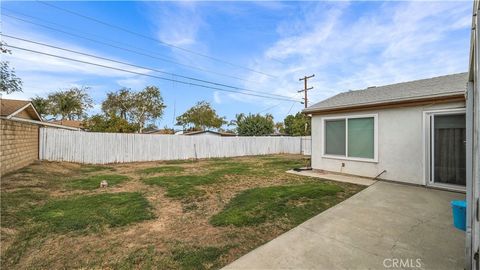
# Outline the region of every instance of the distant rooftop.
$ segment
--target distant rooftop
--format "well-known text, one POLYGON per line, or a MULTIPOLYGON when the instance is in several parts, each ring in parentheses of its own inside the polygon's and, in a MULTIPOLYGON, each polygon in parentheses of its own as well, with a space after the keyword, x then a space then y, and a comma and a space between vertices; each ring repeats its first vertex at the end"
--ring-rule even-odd
POLYGON ((310 106, 302 112, 313 112, 347 108, 360 106, 377 105, 413 100, 428 99, 438 97, 456 96, 464 93, 466 89, 466 84, 468 80, 468 73, 454 74, 394 84, 375 87, 369 87, 365 89, 345 92, 341 93, 310 106))

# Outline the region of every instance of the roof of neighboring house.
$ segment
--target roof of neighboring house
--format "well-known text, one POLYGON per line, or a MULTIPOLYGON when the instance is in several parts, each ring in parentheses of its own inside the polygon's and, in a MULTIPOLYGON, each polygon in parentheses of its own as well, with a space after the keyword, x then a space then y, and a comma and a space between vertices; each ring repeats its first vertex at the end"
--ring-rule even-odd
POLYGON ((59 125, 68 126, 66 127, 80 128, 80 129, 84 128, 83 125, 83 121, 75 120, 53 120, 49 122, 59 125))
POLYGON ((0 101, 0 116, 6 117, 8 118, 15 117, 35 120, 42 121, 41 117, 36 110, 31 102, 26 100, 2 99, 0 101))
POLYGON ((468 77, 468 73, 454 74, 394 84, 382 86, 365 88, 367 89, 344 92, 310 106, 303 111, 304 113, 328 111, 332 110, 341 109, 353 108, 361 106, 365 107, 369 106, 373 107, 378 105, 391 104, 412 101, 440 98, 457 97, 465 93, 468 77))
POLYGON ((157 130, 152 130, 144 132, 144 134, 158 134, 167 135, 171 135, 175 134, 175 131, 172 129, 155 129, 157 130))
POLYGON ((182 135, 198 135, 206 133, 209 133, 222 136, 236 136, 236 134, 225 132, 221 132, 206 130, 202 131, 195 131, 183 133, 182 135))

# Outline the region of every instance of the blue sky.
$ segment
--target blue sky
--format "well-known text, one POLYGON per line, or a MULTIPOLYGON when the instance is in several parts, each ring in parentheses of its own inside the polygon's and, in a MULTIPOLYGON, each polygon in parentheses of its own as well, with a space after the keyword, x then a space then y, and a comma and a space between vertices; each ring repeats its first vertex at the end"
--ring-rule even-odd
MULTIPOLYGON (((316 102, 343 91, 461 72, 467 70, 472 6, 471 1, 438 2, 265 2, 51 2, 56 6, 72 10, 194 52, 195 54, 163 45, 157 42, 111 28, 36 2, 2 2, 2 33, 168 72, 297 99, 302 98, 296 91, 304 87, 297 78, 314 73, 316 77, 309 82, 315 87, 310 96, 311 102, 316 102), (111 43, 157 57, 153 58, 117 49, 84 39, 26 23, 8 16, 17 17, 103 42, 111 43), (236 65, 215 61, 197 54, 208 55, 236 65)), ((150 84, 160 88, 167 106, 163 118, 157 122, 158 127, 173 126, 173 119, 200 100, 210 101, 218 114, 230 120, 238 113, 272 113, 276 121, 282 121, 285 116, 300 111, 304 106, 297 102, 275 100, 205 89, 53 58, 13 49, 11 55, 1 57, 10 62, 24 82, 24 92, 12 94, 5 97, 23 99, 74 86, 90 86, 89 93, 97 104, 89 113, 97 113, 106 93, 125 87, 140 90, 150 84)), ((57 50, 3 37, 8 44, 159 76, 184 80, 176 76, 160 74, 150 70, 126 66, 57 50)))

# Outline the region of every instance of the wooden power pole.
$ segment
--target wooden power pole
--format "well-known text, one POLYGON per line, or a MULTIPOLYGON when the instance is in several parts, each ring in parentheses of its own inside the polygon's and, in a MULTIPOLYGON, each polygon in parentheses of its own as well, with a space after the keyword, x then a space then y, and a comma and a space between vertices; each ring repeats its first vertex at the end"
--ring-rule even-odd
POLYGON ((312 76, 304 76, 304 77, 299 79, 299 81, 304 81, 304 89, 302 90, 297 91, 298 93, 303 92, 304 92, 304 103, 306 109, 308 106, 308 91, 313 89, 313 87, 309 87, 308 89, 308 85, 307 83, 308 79, 312 78, 316 75, 314 74, 310 75, 312 76))

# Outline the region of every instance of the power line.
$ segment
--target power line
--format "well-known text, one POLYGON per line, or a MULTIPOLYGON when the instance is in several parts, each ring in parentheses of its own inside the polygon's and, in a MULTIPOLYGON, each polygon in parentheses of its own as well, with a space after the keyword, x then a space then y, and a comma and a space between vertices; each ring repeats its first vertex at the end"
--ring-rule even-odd
POLYGON ((227 90, 227 89, 210 86, 200 84, 196 83, 181 81, 182 80, 171 79, 159 76, 133 71, 115 67, 105 65, 71 58, 69 57, 61 56, 29 49, 10 45, 7 44, 3 46, 16 49, 30 52, 49 56, 57 58, 91 65, 109 69, 120 71, 133 74, 155 78, 163 80, 177 82, 182 84, 200 87, 210 89, 227 92, 235 93, 244 95, 253 96, 270 99, 283 100, 290 101, 294 101, 299 102, 292 99, 280 98, 269 96, 248 93, 231 90, 227 90))
MULTIPOLYGON (((180 63, 176 61, 171 60, 168 58, 160 57, 140 51, 129 48, 122 47, 114 44, 87 37, 56 28, 39 23, 33 22, 25 19, 10 15, 6 14, 1 15, 8 17, 30 24, 47 29, 75 37, 90 41, 95 43, 125 51, 139 55, 167 62, 186 67, 188 68, 210 73, 217 75, 231 78, 244 81, 250 81, 245 79, 238 77, 217 72, 186 64, 180 63)), ((58 24, 50 22, 32 16, 21 14, 24 16, 32 18, 49 23, 54 25, 58 25, 58 24)), ((113 42, 135 48, 131 45, 115 41, 113 42)), ((138 48, 137 49, 145 51, 144 49, 138 48)), ((12 11, 6 8, 2 8, 6 10, 12 11)), ((22 14, 18 12, 14 12, 14 13, 22 14)), ((74 29, 72 30, 79 31, 74 29)))
POLYGON ((10 38, 34 44, 56 49, 94 58, 112 62, 137 68, 144 69, 168 75, 176 76, 181 78, 195 81, 229 88, 239 90, 256 93, 259 93, 264 95, 280 97, 285 98, 292 98, 290 97, 281 95, 265 93, 265 92, 248 89, 229 85, 196 78, 168 72, 157 69, 147 67, 116 60, 109 58, 98 56, 91 54, 80 52, 75 50, 67 49, 62 47, 51 45, 44 43, 22 38, 17 37, 2 33, 0 35, 10 38))
POLYGON ((284 101, 281 101, 281 102, 275 105, 271 106, 268 107, 258 112, 257 114, 264 113, 262 112, 268 111, 282 104, 284 101))
POLYGON ((38 2, 51 7, 74 15, 106 26, 146 39, 156 42, 163 45, 190 53, 196 55, 201 56, 214 61, 230 65, 231 66, 247 70, 270 77, 275 78, 276 76, 271 75, 264 72, 253 69, 246 67, 205 54, 171 44, 149 36, 127 29, 95 18, 82 14, 78 12, 63 8, 43 1, 37 0, 38 2))

